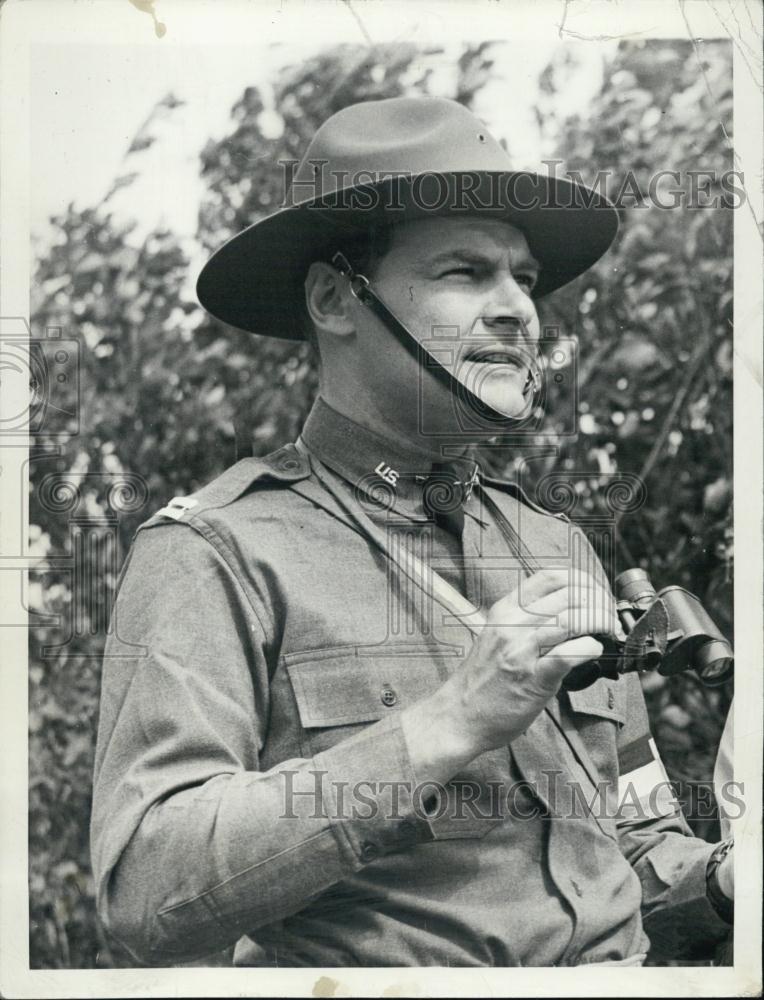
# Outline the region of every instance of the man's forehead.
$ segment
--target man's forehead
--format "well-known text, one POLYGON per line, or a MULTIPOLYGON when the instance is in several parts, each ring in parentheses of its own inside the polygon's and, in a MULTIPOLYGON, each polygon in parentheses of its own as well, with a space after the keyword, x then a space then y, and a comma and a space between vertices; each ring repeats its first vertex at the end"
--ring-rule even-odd
POLYGON ((509 223, 499 219, 486 219, 478 217, 455 218, 450 216, 434 219, 412 220, 396 226, 394 230, 393 249, 416 249, 419 253, 440 256, 451 251, 468 249, 520 256, 533 260, 525 235, 521 230, 509 223))

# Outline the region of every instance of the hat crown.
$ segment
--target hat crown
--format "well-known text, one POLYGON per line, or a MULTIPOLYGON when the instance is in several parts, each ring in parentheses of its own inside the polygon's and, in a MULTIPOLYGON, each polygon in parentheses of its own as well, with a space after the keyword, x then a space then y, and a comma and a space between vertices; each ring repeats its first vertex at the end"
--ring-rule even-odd
POLYGON ((416 175, 426 173, 489 171, 509 171, 513 168, 508 154, 473 113, 456 101, 431 97, 399 97, 353 104, 337 112, 318 129, 295 173, 292 189, 293 204, 329 194, 339 189, 375 182, 386 175, 416 175))
POLYGON ((418 97, 370 101, 348 106, 329 118, 317 131, 297 169, 281 210, 252 224, 223 245, 204 266, 197 283, 198 299, 211 314, 237 328, 296 340, 305 335, 295 305, 303 299, 298 287, 312 261, 330 259, 344 238, 380 224, 474 212, 512 224, 524 233, 541 269, 533 297, 541 297, 585 271, 607 250, 618 228, 618 212, 603 195, 571 180, 514 169, 508 154, 473 113, 456 102, 442 98, 418 97))

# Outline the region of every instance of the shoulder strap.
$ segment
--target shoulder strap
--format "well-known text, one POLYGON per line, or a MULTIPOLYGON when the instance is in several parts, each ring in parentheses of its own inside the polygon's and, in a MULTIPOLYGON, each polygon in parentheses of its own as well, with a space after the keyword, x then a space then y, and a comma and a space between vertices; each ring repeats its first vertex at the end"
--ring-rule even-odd
POLYGON ((176 496, 139 527, 139 531, 171 520, 189 523, 206 511, 224 507, 238 499, 259 482, 280 482, 288 484, 310 476, 310 465, 306 459, 296 448, 294 444, 289 444, 267 456, 260 458, 249 457, 241 460, 199 490, 187 496, 176 496))

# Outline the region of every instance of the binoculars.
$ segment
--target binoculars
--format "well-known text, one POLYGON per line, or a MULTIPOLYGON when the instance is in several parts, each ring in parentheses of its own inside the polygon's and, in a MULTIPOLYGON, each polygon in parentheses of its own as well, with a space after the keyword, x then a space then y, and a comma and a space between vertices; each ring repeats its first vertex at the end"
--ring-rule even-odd
POLYGON ((655 670, 665 676, 693 669, 703 682, 710 686, 720 685, 730 678, 733 671, 734 655, 731 647, 696 596, 680 586, 669 586, 656 593, 645 570, 635 568, 622 572, 614 581, 617 612, 627 639, 623 642, 617 641, 610 636, 600 635, 595 636, 604 646, 603 654, 597 659, 574 667, 565 678, 564 687, 570 690, 581 690, 602 677, 614 679, 627 672, 655 670))

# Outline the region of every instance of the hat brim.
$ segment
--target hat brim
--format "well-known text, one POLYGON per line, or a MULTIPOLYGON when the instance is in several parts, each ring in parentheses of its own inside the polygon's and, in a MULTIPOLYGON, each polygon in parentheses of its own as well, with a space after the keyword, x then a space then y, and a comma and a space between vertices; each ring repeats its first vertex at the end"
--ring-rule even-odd
POLYGON ((287 339, 303 339, 304 333, 298 321, 297 297, 302 295, 301 284, 312 260, 327 259, 348 241, 373 225, 398 223, 424 218, 477 216, 502 220, 521 230, 542 269, 532 297, 539 298, 561 287, 589 269, 608 249, 618 230, 618 212, 603 195, 575 182, 528 172, 483 172, 475 173, 420 174, 413 177, 394 177, 372 184, 359 185, 286 208, 250 226, 223 245, 204 266, 197 281, 197 295, 204 309, 222 322, 248 332, 287 339))

